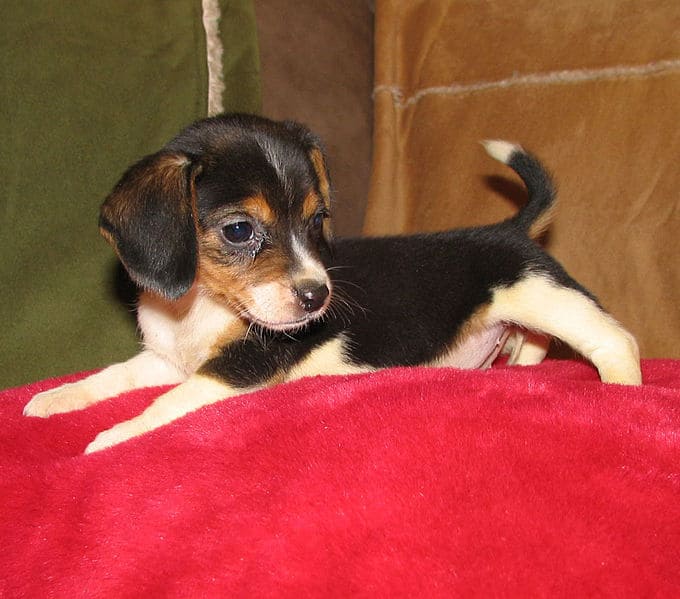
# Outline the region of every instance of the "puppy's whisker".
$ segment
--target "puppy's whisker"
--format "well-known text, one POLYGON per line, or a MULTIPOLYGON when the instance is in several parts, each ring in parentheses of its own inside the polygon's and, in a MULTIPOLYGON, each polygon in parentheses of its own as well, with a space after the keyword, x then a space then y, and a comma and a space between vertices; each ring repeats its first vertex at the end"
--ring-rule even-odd
POLYGON ((242 338, 241 342, 244 346, 252 333, 264 346, 265 341, 260 329, 250 315, 249 311, 245 306, 242 301, 237 301, 232 307, 236 316, 242 320, 247 321, 248 325, 245 333, 242 338))
POLYGON ((340 287, 348 285, 353 287, 363 292, 365 292, 364 288, 360 285, 352 281, 344 279, 332 279, 333 283, 338 287, 340 287))
POLYGON ((368 314, 366 308, 361 305, 356 299, 349 295, 347 293, 342 287, 343 284, 349 284, 361 290, 363 289, 360 286, 348 281, 336 281, 336 283, 341 283, 341 285, 336 286, 334 296, 335 300, 339 303, 343 305, 353 313, 355 308, 361 311, 364 315, 368 314))
POLYGON ((366 315, 366 310, 355 300, 345 294, 341 288, 336 288, 332 300, 324 317, 329 320, 334 319, 341 319, 345 325, 349 324, 355 316, 357 309, 366 315))
POLYGON ((343 285, 349 285, 360 291, 364 291, 363 287, 351 281, 336 280, 335 282, 336 284, 335 291, 340 298, 355 305, 355 306, 363 311, 363 309, 357 300, 348 294, 346 290, 342 289, 343 285))
POLYGON ((254 322, 250 321, 247 329, 242 341, 242 345, 246 343, 250 334, 253 330, 254 324, 254 322))
POLYGON ((326 272, 329 272, 337 270, 352 268, 351 266, 336 265, 334 266, 328 267, 326 268, 326 272))
POLYGON ((361 308, 356 303, 338 294, 334 299, 329 306, 329 310, 333 311, 333 313, 345 315, 345 311, 350 316, 355 316, 355 308, 361 308))

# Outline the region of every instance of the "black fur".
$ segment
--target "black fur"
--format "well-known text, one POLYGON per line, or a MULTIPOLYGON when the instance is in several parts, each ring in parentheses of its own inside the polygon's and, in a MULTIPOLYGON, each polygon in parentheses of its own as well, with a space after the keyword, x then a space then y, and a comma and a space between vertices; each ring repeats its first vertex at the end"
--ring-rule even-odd
MULTIPOLYGON (((259 193, 263 195, 281 217, 289 217, 291 205, 299 204, 308 190, 319 187, 319 181, 308 155, 309 149, 322 147, 316 137, 302 125, 291 122, 277 122, 252 115, 235 114, 205 119, 186 128, 159 152, 143 159, 128 169, 102 206, 99 227, 112 239, 123 264, 137 284, 171 299, 177 299, 189 290, 195 280, 197 261, 196 225, 206 228, 215 210, 259 193), (172 156, 184 157, 187 165, 173 169, 162 169, 165 160, 172 156), (272 163, 272 156, 280 165, 283 172, 278 172, 272 163), (198 223, 194 223, 194 208, 198 217, 198 223)), ((282 218, 281 227, 286 230, 299 225, 294 218, 282 218)))
POLYGON ((172 169, 166 176, 166 185, 161 186, 157 176, 160 166, 171 156, 165 152, 160 152, 143 159, 129 169, 123 176, 103 205, 100 213, 99 226, 103 233, 112 240, 119 256, 133 281, 144 288, 152 290, 171 299, 176 299, 188 291, 194 280, 197 261, 197 244, 191 203, 193 167, 189 164, 172 169))
POLYGON ((554 203, 556 194, 552 180, 548 173, 538 160, 530 154, 525 152, 514 152, 510 157, 507 165, 520 175, 527 189, 529 201, 511 220, 527 233, 532 225, 538 220, 541 215, 551 208, 554 203))
MULTIPOLYGON (((492 300, 494 289, 512 285, 533 272, 592 297, 528 236, 532 224, 551 207, 555 196, 550 178, 536 158, 524 152, 514 152, 507 161, 525 182, 530 199, 516 216, 498 224, 425 235, 335 240, 330 251, 325 236, 309 233, 309 224, 300 221, 300 204, 311 188, 319 192, 320 182, 310 158, 309 150, 320 147, 317 139, 302 125, 243 115, 230 115, 203 120, 185 129, 157 155, 144 160, 130 169, 102 209, 102 226, 114 239, 124 263, 137 283, 173 299, 186 292, 194 281, 196 269, 196 226, 200 230, 214 226, 215 214, 241 200, 258 195, 263 197, 276 214, 276 224, 262 234, 262 248, 287 245, 292 232, 306 241, 309 251, 323 261, 332 280, 334 293, 330 308, 321 318, 296 331, 277 332, 254 326, 248 336, 222 347, 198 372, 221 378, 239 389, 264 384, 287 372, 314 349, 339 336, 343 337, 347 361, 360 366, 382 367, 428 363, 447 353, 468 319, 492 300), (116 220, 116 198, 157 163, 157 157, 171 154, 184 156, 189 166, 177 171, 180 209, 169 209, 164 186, 143 188, 131 216, 116 220), (197 222, 188 221, 186 206, 191 204, 197 222)), ((229 263, 230 255, 215 256, 215 261, 229 263)), ((251 256, 257 266, 257 251, 251 256)))
POLYGON ((239 388, 263 383, 278 371, 285 372, 316 348, 341 334, 347 339, 347 361, 372 367, 409 366, 430 362, 443 355, 469 318, 492 298, 492 289, 510 285, 529 272, 545 274, 563 286, 576 289, 592 297, 587 291, 568 275, 560 265, 529 239, 518 235, 514 223, 507 221, 496 225, 421 235, 336 240, 332 249, 331 272, 335 291, 344 301, 319 321, 294 334, 260 330, 245 342, 240 341, 222 349, 221 355, 207 363, 201 371, 219 376, 239 388))

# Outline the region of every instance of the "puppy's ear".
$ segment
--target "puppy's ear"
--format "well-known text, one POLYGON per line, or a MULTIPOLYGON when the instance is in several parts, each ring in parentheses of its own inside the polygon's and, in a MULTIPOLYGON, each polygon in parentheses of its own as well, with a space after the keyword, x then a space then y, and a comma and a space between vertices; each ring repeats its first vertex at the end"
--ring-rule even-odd
POLYGON ((182 153, 162 151, 145 158, 128 169, 102 206, 100 213, 100 232, 112 244, 131 277, 141 287, 154 291, 170 299, 177 299, 189 290, 195 278, 197 261, 197 243, 195 217, 195 193, 194 180, 198 171, 190 157, 182 153))

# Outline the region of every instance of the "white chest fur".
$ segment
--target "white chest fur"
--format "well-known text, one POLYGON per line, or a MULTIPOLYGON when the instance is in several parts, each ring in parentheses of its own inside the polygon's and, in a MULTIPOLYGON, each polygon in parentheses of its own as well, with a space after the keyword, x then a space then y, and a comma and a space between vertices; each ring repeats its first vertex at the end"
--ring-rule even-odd
POLYGON ((194 286, 185 296, 175 301, 170 301, 150 293, 143 293, 138 307, 138 321, 142 334, 145 347, 161 356, 172 363, 186 375, 195 372, 208 357, 217 340, 229 326, 237 320, 237 316, 225 306, 209 296, 198 286, 194 286))

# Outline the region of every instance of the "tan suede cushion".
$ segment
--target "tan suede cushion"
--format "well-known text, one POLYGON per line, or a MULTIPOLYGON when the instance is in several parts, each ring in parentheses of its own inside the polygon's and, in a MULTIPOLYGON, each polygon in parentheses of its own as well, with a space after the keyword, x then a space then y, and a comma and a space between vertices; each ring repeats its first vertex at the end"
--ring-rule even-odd
POLYGON ((680 357, 680 271, 677 256, 680 227, 680 3, 674 0, 623 2, 613 0, 560 2, 527 0, 492 2, 378 0, 376 15, 376 52, 374 170, 364 232, 375 234, 433 230, 492 222, 513 214, 524 193, 512 171, 489 158, 477 142, 485 138, 501 138, 519 142, 539 155, 554 174, 561 194, 556 219, 547 240, 548 249, 638 337, 644 357, 680 357))

